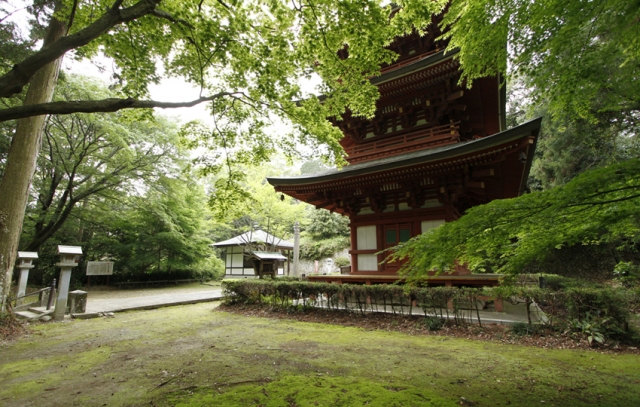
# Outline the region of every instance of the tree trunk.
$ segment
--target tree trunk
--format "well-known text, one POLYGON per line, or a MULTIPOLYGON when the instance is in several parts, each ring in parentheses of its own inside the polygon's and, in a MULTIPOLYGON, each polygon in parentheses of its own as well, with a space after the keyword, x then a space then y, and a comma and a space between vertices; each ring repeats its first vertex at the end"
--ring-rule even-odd
MULTIPOLYGON (((41 145, 45 116, 37 116, 19 120, 8 154, 4 173, 0 185, 0 310, 5 311, 7 298, 9 294, 14 266, 32 177, 34 173, 41 145)), ((30 82, 24 105, 38 104, 51 101, 56 83, 61 62, 61 58, 40 69, 30 82)), ((66 25, 52 17, 43 43, 44 47, 66 34, 67 30, 66 25)))

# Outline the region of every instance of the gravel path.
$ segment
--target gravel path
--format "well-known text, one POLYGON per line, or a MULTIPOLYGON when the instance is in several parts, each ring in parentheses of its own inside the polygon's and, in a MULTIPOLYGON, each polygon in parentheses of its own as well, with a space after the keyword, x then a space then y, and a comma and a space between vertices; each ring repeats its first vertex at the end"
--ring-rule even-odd
POLYGON ((222 290, 219 285, 197 284, 188 284, 190 285, 140 289, 113 289, 102 287, 88 288, 86 314, 90 314, 156 308, 164 306, 185 304, 218 300, 222 297, 222 290))

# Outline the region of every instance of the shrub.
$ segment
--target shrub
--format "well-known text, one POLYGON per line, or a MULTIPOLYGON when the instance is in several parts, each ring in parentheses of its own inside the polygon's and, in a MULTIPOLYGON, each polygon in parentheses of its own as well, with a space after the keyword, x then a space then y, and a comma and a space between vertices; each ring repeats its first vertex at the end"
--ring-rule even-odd
POLYGON ((500 298, 517 303, 524 303, 528 308, 529 324, 515 324, 511 330, 516 334, 532 334, 538 329, 531 321, 531 306, 535 303, 542 307, 548 319, 547 324, 551 326, 556 322, 557 327, 586 333, 591 342, 606 338, 629 341, 636 340, 635 334, 629 327, 632 307, 640 306, 640 290, 585 287, 576 287, 559 291, 553 291, 535 286, 502 286, 490 288, 423 287, 392 285, 367 285, 314 283, 292 279, 247 280, 226 280, 222 283, 226 303, 257 303, 280 307, 303 307, 314 305, 363 313, 368 312, 391 312, 395 314, 404 314, 408 308, 411 314, 414 301, 424 313, 426 324, 431 324, 430 319, 446 321, 452 315, 457 325, 463 321, 461 307, 466 306, 470 317, 477 318, 479 325, 481 320, 477 302, 478 297, 500 298), (454 304, 453 310, 448 309, 448 304, 454 304))
POLYGON ((444 325, 446 321, 442 318, 432 317, 425 317, 423 321, 424 325, 426 326, 429 331, 437 331, 441 329, 444 325))
POLYGON ((537 332, 537 327, 524 322, 518 322, 513 324, 512 324, 509 329, 512 333, 518 336, 531 335, 537 332))
POLYGON ((337 267, 348 266, 351 264, 349 257, 344 256, 340 256, 335 258, 335 264, 337 267))

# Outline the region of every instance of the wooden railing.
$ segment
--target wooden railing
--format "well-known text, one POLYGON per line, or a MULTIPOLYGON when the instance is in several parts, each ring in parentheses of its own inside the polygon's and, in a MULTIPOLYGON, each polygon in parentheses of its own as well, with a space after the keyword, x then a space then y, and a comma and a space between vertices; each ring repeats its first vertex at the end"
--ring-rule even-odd
POLYGON ((451 124, 427 128, 395 136, 391 136, 354 145, 345 149, 347 156, 347 161, 352 164, 356 162, 368 161, 377 158, 443 145, 455 143, 460 141, 459 126, 459 121, 451 124))
POLYGON ((14 300, 13 308, 15 309, 21 306, 28 305, 30 306, 34 304, 22 304, 18 305, 19 300, 23 300, 28 297, 38 295, 39 297, 39 306, 44 306, 44 299, 47 298, 47 310, 49 310, 53 304, 56 291, 55 287, 56 283, 56 279, 54 279, 50 287, 47 287, 16 298, 14 300), (48 292, 48 297, 46 296, 48 292))

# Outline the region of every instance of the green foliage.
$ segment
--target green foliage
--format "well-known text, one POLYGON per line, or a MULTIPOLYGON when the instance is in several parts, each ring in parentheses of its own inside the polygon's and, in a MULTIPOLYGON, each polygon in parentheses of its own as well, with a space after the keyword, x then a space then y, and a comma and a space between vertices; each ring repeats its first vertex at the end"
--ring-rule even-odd
POLYGON ((206 197, 202 188, 196 184, 169 179, 164 179, 157 189, 148 191, 144 197, 131 198, 131 206, 122 208, 115 220, 108 228, 107 236, 113 237, 94 248, 93 255, 106 255, 117 260, 116 265, 120 279, 137 281, 150 279, 183 278, 218 278, 224 273, 224 266, 221 260, 217 259, 209 246, 212 242, 206 235, 206 220, 207 216, 206 197))
POLYGON ((512 75, 526 78, 532 90, 531 97, 549 100, 549 109, 553 116, 567 115, 597 122, 597 113, 609 113, 630 119, 640 107, 640 90, 636 75, 640 67, 640 26, 636 23, 640 13, 637 0, 568 1, 554 0, 539 2, 480 0, 453 0, 442 24, 451 28, 444 36, 450 38, 449 49, 459 47, 464 79, 470 80, 511 70, 512 75))
POLYGON ((322 209, 314 209, 308 206, 307 213, 309 217, 308 224, 304 232, 301 247, 301 258, 311 260, 315 260, 332 256, 350 246, 350 238, 349 219, 345 216, 322 209))
POLYGON ((624 286, 628 287, 632 287, 636 285, 640 279, 640 266, 637 265, 630 262, 619 262, 614 269, 614 278, 621 282, 624 286))
MULTIPOLYGON (((22 246, 25 250, 36 251, 50 238, 73 216, 78 216, 96 201, 122 199, 123 195, 130 193, 144 183, 150 184, 162 174, 178 163, 180 154, 175 144, 175 125, 161 118, 154 120, 137 120, 129 114, 113 113, 109 114, 76 114, 64 116, 50 116, 45 124, 43 145, 38 162, 38 167, 32 182, 32 206, 28 207, 27 220, 23 228, 22 246)), ((75 100, 81 98, 102 98, 114 95, 99 81, 79 76, 69 76, 57 86, 55 100, 75 100)))
POLYGON ((435 317, 425 317, 423 321, 423 323, 427 328, 430 331, 437 331, 441 330, 443 326, 444 326, 446 321, 444 319, 435 317))
POLYGON ((526 323, 522 322, 518 322, 513 324, 510 326, 510 331, 514 334, 518 336, 531 335, 536 333, 537 331, 536 327, 526 323))
POLYGON ((590 320, 572 320, 570 323, 570 327, 575 331, 579 332, 585 335, 590 345, 600 344, 604 344, 605 337, 600 331, 600 327, 598 323, 590 320))
POLYGON ((349 221, 348 217, 322 209, 314 210, 310 208, 310 222, 306 230, 309 236, 316 240, 338 237, 350 237, 349 221))
POLYGON ((337 267, 348 266, 351 264, 351 259, 350 261, 349 257, 343 256, 339 256, 334 259, 335 263, 335 264, 337 267))
POLYGON ((584 326, 587 326, 593 332, 600 332, 606 337, 619 339, 625 336, 629 331, 629 324, 630 314, 629 309, 630 297, 629 299, 630 292, 622 290, 618 290, 610 288, 572 288, 564 292, 564 300, 567 306, 568 319, 572 321, 577 321, 584 326))
POLYGON ((308 260, 317 260, 333 256, 335 254, 349 247, 350 243, 349 238, 343 237, 335 237, 326 239, 316 240, 306 238, 301 242, 300 258, 308 260))
POLYGON ((471 209, 458 221, 449 223, 412 239, 404 245, 398 245, 391 259, 407 259, 400 272, 412 278, 424 276, 429 270, 442 271, 454 266, 456 261, 467 264, 472 270, 498 272, 514 275, 519 273, 530 263, 543 259, 553 250, 564 246, 596 244, 624 240, 635 242, 639 235, 640 205, 640 181, 637 176, 640 169, 640 159, 633 159, 625 162, 585 172, 563 186, 545 191, 528 194, 514 199, 498 200, 471 209))
MULTIPOLYGON (((292 236, 294 223, 299 222, 303 225, 307 223, 306 216, 307 205, 292 198, 276 192, 266 181, 267 176, 280 175, 293 170, 280 160, 275 160, 271 163, 253 166, 248 165, 241 167, 242 177, 234 178, 237 183, 236 187, 223 187, 225 192, 221 192, 219 185, 227 183, 228 179, 225 174, 211 177, 214 191, 214 196, 210 196, 209 204, 216 219, 224 220, 231 227, 226 231, 215 238, 219 241, 227 239, 250 230, 256 222, 260 228, 277 237, 287 239, 292 236), (239 191, 240 195, 236 195, 235 191, 239 191)), ((231 171, 230 176, 235 177, 235 173, 231 171)))

